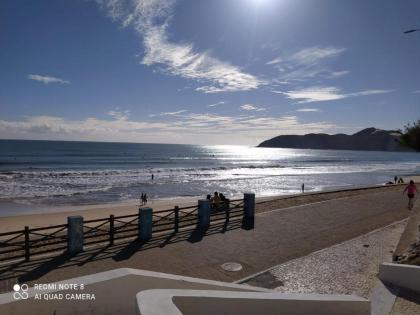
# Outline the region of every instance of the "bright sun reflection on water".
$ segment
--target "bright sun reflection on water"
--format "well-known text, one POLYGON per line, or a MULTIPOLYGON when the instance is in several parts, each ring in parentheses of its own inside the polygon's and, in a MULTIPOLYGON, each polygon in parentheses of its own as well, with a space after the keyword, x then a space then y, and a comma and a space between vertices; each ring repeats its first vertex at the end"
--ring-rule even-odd
POLYGON ((266 148, 250 147, 246 146, 226 145, 221 145, 219 146, 211 146, 205 147, 211 150, 217 152, 217 158, 222 159, 228 160, 230 159, 234 160, 257 161, 263 162, 270 161, 277 161, 286 160, 292 158, 305 156, 308 154, 301 150, 292 149, 266 148))

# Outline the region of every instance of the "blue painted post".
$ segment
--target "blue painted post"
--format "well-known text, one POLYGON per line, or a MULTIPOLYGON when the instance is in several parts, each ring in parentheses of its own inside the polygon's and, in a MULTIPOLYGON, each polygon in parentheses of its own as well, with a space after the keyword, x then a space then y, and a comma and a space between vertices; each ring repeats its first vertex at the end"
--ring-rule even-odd
POLYGON ((255 194, 253 193, 245 193, 244 196, 244 208, 242 225, 244 229, 253 229, 255 225, 255 194))
POLYGON ((151 239, 152 237, 153 215, 153 209, 151 208, 139 208, 139 222, 138 226, 139 230, 138 235, 140 240, 143 241, 147 241, 151 239))
POLYGON ((83 245, 84 241, 83 232, 83 217, 81 216, 69 216, 68 218, 67 216, 68 228, 68 250, 69 254, 73 255, 83 251, 83 245))
POLYGON ((211 208, 210 201, 206 199, 202 200, 198 200, 198 216, 197 229, 200 231, 205 231, 209 228, 210 224, 210 218, 211 208))

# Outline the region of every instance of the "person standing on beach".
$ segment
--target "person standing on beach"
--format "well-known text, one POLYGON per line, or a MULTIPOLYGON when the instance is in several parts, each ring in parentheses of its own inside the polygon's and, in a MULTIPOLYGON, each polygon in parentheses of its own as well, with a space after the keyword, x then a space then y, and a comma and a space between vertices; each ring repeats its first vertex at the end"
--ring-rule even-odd
POLYGON ((417 192, 417 188, 413 180, 411 180, 409 184, 410 185, 407 185, 403 192, 404 195, 406 191, 409 199, 408 204, 408 209, 411 210, 413 209, 414 205, 414 199, 417 192))
POLYGON ((147 195, 148 194, 144 193, 144 205, 147 205, 147 195))
POLYGON ((305 189, 305 185, 306 184, 302 183, 301 188, 301 192, 304 193, 305 189))
POLYGON ((143 204, 143 201, 144 197, 143 193, 141 193, 140 202, 140 206, 144 205, 143 204))
POLYGON ((398 177, 396 175, 394 178, 394 183, 397 184, 398 177))

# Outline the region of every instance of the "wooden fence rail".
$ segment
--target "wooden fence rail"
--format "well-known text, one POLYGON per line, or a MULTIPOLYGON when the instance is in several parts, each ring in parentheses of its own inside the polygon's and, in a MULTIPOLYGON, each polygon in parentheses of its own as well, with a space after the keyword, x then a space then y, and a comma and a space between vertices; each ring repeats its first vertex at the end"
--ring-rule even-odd
MULTIPOLYGON (((0 233, 0 262, 6 261, 23 260, 29 261, 31 256, 44 254, 64 252, 68 250, 73 231, 68 224, 62 224, 45 227, 31 228, 27 226, 22 230, 0 233)), ((138 238, 140 234, 140 218, 142 207, 137 214, 116 216, 112 214, 109 217, 89 220, 81 220, 80 230, 83 236, 81 247, 104 244, 112 246, 117 240, 132 239, 138 238)), ((199 220, 199 206, 180 207, 176 206, 172 209, 152 211, 151 228, 151 235, 169 232, 174 233, 184 230, 198 228, 199 220)), ((215 206, 210 207, 208 222, 224 221, 226 226, 231 220, 245 219, 245 209, 255 209, 255 198, 253 199, 254 205, 246 205, 246 194, 243 199, 227 200, 215 206)))

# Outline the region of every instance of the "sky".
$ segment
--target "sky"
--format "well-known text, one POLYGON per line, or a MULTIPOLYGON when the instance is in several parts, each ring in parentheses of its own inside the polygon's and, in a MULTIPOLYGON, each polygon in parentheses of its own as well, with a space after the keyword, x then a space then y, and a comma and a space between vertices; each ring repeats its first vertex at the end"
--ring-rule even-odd
POLYGON ((329 133, 353 133, 363 128, 397 129, 420 118, 420 32, 403 34, 407 29, 420 28, 420 0, 368 0, 140 0, 2 0, 0 4, 0 139, 29 139, 209 144, 231 144, 256 145, 265 139, 284 134, 329 133))

